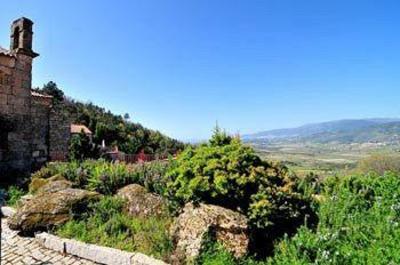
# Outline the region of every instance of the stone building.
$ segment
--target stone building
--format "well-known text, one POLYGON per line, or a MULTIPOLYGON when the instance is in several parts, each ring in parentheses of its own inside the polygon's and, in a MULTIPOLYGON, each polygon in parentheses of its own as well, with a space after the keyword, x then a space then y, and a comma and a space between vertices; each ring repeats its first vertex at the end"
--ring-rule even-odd
POLYGON ((20 18, 12 23, 11 28, 10 49, 8 50, 0 47, 0 177, 11 172, 29 172, 32 168, 37 167, 49 160, 62 160, 66 158, 68 150, 68 144, 70 136, 70 121, 68 115, 63 114, 62 106, 52 106, 52 97, 32 91, 32 67, 33 59, 39 55, 32 50, 33 33, 32 28, 33 22, 26 18, 20 18))

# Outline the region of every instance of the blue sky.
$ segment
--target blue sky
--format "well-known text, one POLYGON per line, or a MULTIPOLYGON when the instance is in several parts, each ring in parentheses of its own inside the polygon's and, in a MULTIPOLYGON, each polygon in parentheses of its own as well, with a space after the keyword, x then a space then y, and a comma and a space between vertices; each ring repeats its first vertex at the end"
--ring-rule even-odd
POLYGON ((387 117, 400 117, 400 1, 380 1, 262 0, 177 0, 163 1, 159 0, 89 1, 12 0, 2 2, 0 13, 0 45, 9 47, 9 22, 21 16, 29 17, 35 22, 34 49, 42 55, 34 61, 33 83, 36 87, 52 79, 69 95, 82 101, 91 101, 120 114, 128 112, 132 120, 180 139, 196 139, 208 137, 216 121, 230 132, 243 134, 268 129, 297 126, 306 123, 346 118, 387 117))

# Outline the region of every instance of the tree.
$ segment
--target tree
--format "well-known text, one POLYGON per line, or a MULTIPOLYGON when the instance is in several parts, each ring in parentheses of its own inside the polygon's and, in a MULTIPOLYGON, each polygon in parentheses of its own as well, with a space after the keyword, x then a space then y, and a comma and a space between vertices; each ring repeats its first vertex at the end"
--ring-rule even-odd
POLYGON ((165 193, 171 203, 172 208, 179 211, 180 207, 188 202, 214 204, 240 212, 245 215, 248 219, 252 242, 251 251, 260 255, 267 255, 273 248, 273 242, 285 234, 291 235, 307 220, 308 225, 315 223, 316 219, 311 203, 312 199, 310 195, 304 193, 299 186, 299 180, 293 175, 282 164, 263 161, 251 147, 243 145, 239 139, 230 136, 217 127, 209 142, 194 148, 189 146, 174 160, 165 177, 167 185, 165 193))
POLYGON ((79 160, 79 161, 90 158, 98 158, 99 153, 98 149, 91 141, 89 136, 87 136, 83 131, 79 134, 73 135, 70 141, 69 152, 69 159, 72 160, 79 160))
POLYGON ((281 224, 285 224, 290 228, 303 222, 305 214, 310 211, 307 200, 298 189, 297 178, 288 173, 287 168, 277 163, 271 163, 263 160, 256 154, 252 148, 242 144, 240 139, 231 137, 217 127, 209 142, 196 148, 188 147, 179 155, 171 167, 166 176, 168 184, 167 195, 178 205, 182 205, 188 202, 202 202, 219 205, 228 208, 239 211, 246 214, 252 224, 260 229, 281 224))
POLYGON ((220 129, 220 128, 217 123, 214 129, 214 132, 209 142, 213 146, 221 146, 229 144, 232 142, 232 137, 225 132, 225 131, 220 129))
MULTIPOLYGON (((103 108, 89 102, 85 103, 78 102, 68 98, 64 98, 65 103, 62 109, 70 114, 74 118, 73 123, 82 124, 88 127, 93 133, 93 142, 98 145, 102 145, 103 139, 108 146, 117 145, 120 151, 131 154, 145 150, 146 154, 163 155, 174 154, 178 151, 184 149, 184 144, 174 139, 172 139, 158 132, 145 128, 141 124, 130 122, 131 118, 127 112, 125 115, 115 115, 103 108)), ((54 82, 46 87, 52 87, 56 86, 54 82)), ((39 88, 38 92, 43 92, 39 88)))
POLYGON ((54 102, 62 102, 64 99, 64 92, 60 89, 58 87, 56 83, 52 81, 47 82, 49 83, 43 85, 42 89, 40 89, 40 92, 42 92, 53 97, 54 102))

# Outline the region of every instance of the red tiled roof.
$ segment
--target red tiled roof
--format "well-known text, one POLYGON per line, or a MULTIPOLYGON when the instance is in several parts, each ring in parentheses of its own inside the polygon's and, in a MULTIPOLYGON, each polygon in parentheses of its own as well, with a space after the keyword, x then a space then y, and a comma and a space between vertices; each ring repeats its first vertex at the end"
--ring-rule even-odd
POLYGON ((51 96, 39 93, 33 90, 31 90, 31 94, 33 102, 41 104, 46 104, 44 105, 50 106, 52 103, 52 99, 53 97, 51 96))
POLYGON ((31 93, 31 94, 33 97, 44 98, 49 98, 49 99, 53 98, 52 96, 43 94, 37 92, 32 90, 31 93))
POLYGON ((82 131, 86 134, 92 134, 92 133, 89 128, 88 128, 84 125, 75 124, 71 124, 71 131, 70 129, 71 134, 78 134, 82 132, 82 131))

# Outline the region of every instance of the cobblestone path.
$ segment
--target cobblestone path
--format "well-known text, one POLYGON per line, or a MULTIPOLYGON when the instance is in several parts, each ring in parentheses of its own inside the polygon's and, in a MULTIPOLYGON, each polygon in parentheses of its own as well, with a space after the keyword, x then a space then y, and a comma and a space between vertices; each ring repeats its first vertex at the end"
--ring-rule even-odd
POLYGON ((85 264, 91 265, 95 263, 72 256, 62 254, 58 252, 41 247, 34 238, 22 237, 16 234, 18 233, 8 228, 6 218, 1 220, 2 225, 1 242, 1 259, 0 264, 21 265, 48 265, 52 264, 57 265, 81 265, 85 264))

